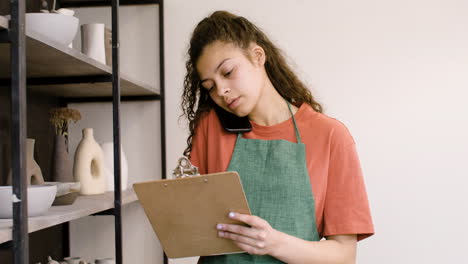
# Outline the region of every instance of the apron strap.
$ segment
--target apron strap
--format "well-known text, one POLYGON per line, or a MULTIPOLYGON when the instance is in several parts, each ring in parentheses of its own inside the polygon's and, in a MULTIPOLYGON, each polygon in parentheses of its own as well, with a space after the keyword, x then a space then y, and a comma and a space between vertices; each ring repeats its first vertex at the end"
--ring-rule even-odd
POLYGON ((301 143, 301 138, 299 130, 297 126, 295 118, 293 113, 289 102, 287 101, 286 101, 290 112, 292 117, 293 122, 295 130, 297 142, 300 143, 301 143))
MULTIPOLYGON (((294 126, 296 137, 296 139, 298 143, 302 143, 301 140, 301 138, 299 130, 297 126, 295 118, 293 113, 289 102, 285 100, 288 106, 289 111, 291 114, 294 126)), ((242 137, 242 133, 240 131, 237 135, 237 139, 241 138, 242 137)))

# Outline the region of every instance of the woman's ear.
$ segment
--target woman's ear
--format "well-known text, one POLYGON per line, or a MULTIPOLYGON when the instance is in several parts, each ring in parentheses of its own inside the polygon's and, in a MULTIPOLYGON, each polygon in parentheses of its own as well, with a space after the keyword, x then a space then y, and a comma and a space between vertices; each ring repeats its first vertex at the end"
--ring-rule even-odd
POLYGON ((257 66, 264 66, 264 65, 266 61, 266 56, 265 52, 263 48, 257 44, 253 43, 250 48, 250 53, 253 64, 257 66))

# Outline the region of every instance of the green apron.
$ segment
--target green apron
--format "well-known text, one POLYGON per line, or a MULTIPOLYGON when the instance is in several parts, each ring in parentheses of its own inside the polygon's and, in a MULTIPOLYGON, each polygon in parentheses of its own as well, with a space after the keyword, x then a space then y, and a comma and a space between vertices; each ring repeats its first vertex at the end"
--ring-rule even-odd
MULTIPOLYGON (((306 165, 305 145, 301 141, 301 137, 293 114, 292 117, 298 143, 283 140, 271 140, 249 139, 242 138, 239 132, 234 151, 227 171, 237 171, 240 176, 242 183, 252 214, 260 217, 267 221, 274 229, 309 241, 316 241, 320 239, 316 227, 315 204, 308 172, 306 165)), ((245 253, 215 256, 206 256, 201 258, 199 263, 208 264, 265 263, 284 263, 268 255, 252 255, 245 253)), ((289 110, 292 114, 291 108, 288 102, 289 110)))

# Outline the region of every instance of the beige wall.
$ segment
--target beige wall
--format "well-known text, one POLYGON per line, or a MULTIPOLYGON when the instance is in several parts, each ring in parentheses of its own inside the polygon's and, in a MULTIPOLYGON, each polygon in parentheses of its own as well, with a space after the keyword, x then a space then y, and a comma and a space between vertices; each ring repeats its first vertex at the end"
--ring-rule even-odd
MULTIPOLYGON (((186 50, 191 31, 200 19, 217 9, 226 9, 246 16, 267 32, 270 36, 288 55, 296 70, 324 106, 327 114, 337 118, 348 126, 355 138, 361 159, 377 233, 375 236, 359 243, 358 264, 428 263, 467 263, 465 238, 468 234, 464 226, 468 221, 468 207, 464 195, 467 184, 468 165, 468 107, 466 103, 468 80, 466 76, 468 69, 468 17, 466 13, 468 2, 459 0, 331 1, 315 1, 293 0, 289 1, 253 0, 224 1, 204 0, 172 0, 165 3, 167 120, 167 168, 171 169, 185 147, 186 133, 184 126, 178 122, 186 50)), ((133 42, 129 51, 122 52, 147 63, 123 63, 121 67, 150 81, 157 80, 157 64, 149 64, 157 55, 147 53, 157 50, 154 36, 149 29, 142 34, 122 33, 122 50, 126 39, 133 42)), ((157 244, 153 235, 148 235, 141 231, 141 236, 127 237, 127 245, 140 245, 144 247, 128 247, 124 253, 125 260, 145 257, 149 261, 128 263, 158 263, 157 244)), ((156 8, 145 6, 129 9, 127 15, 122 17, 121 25, 134 25, 134 30, 157 26, 156 8)), ((141 209, 129 207, 129 211, 140 211, 139 220, 129 220, 129 226, 145 225, 141 209)), ((147 111, 155 115, 155 125, 160 111, 154 102, 154 109, 147 111)), ((173 263, 193 263, 196 258, 171 261, 173 263)), ((129 112, 129 119, 137 118, 139 111, 134 109, 129 112)), ((95 229, 96 234, 107 234, 106 229, 95 229)), ((77 230, 93 228, 84 223, 77 230)), ((151 134, 157 136, 158 127, 154 127, 151 134)), ((110 238, 102 244, 114 242, 110 238)), ((154 160, 160 161, 156 153, 154 160)), ((72 246, 83 247, 83 243, 72 246)))

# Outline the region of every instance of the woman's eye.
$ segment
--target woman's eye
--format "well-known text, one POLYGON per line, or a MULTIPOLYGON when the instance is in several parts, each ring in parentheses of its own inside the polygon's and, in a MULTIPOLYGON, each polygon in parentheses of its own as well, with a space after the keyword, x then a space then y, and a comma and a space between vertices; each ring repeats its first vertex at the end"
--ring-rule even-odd
POLYGON ((231 76, 230 75, 232 72, 232 70, 224 74, 225 77, 231 76))

